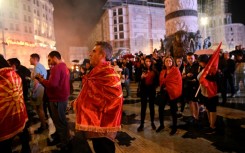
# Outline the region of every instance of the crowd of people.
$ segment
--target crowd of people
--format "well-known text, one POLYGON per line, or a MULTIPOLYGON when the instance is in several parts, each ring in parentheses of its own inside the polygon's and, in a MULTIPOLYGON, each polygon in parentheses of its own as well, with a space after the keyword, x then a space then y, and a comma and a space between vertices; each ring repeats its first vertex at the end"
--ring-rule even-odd
POLYGON ((227 97, 232 98, 239 95, 240 88, 244 88, 244 74, 245 62, 243 50, 236 48, 236 53, 232 52, 230 53, 221 49, 218 60, 217 71, 213 76, 207 75, 207 80, 215 83, 217 87, 217 93, 211 97, 207 94, 207 89, 203 86, 199 80, 203 70, 207 64, 211 56, 205 55, 197 55, 191 52, 187 53, 186 57, 172 57, 168 54, 162 54, 155 49, 151 55, 145 55, 142 53, 137 53, 135 58, 120 58, 112 62, 112 64, 121 76, 122 83, 122 87, 125 87, 126 91, 124 98, 128 98, 130 95, 130 89, 128 84, 133 80, 138 84, 137 95, 141 100, 141 118, 140 125, 137 130, 139 132, 144 130, 144 124, 146 113, 147 103, 149 103, 151 125, 152 129, 158 132, 162 131, 164 128, 164 108, 166 104, 169 104, 173 123, 170 135, 174 135, 177 131, 177 117, 181 117, 184 111, 187 102, 189 105, 191 117, 187 121, 199 127, 200 123, 199 114, 205 110, 209 118, 210 126, 207 130, 207 133, 215 133, 216 107, 218 104, 225 105, 227 101, 227 97), (157 87, 160 87, 160 93, 162 93, 162 102, 156 102, 159 107, 159 119, 160 125, 157 129, 154 122, 155 118, 155 114, 154 105, 155 101, 159 99, 157 96, 157 87), (222 100, 220 103, 216 94, 221 93, 222 100), (124 81, 125 78, 129 80, 126 84, 124 81), (199 87, 201 90, 197 91, 199 87))
MULTIPOLYGON (((26 153, 32 152, 29 142, 31 137, 29 128, 32 123, 33 112, 35 111, 41 123, 39 128, 34 131, 35 134, 40 134, 49 128, 47 120, 49 115, 53 123, 56 131, 47 138, 47 146, 56 146, 61 152, 69 153, 72 148, 72 138, 68 125, 66 116, 68 101, 70 94, 70 71, 62 60, 61 55, 58 51, 51 51, 48 56, 48 64, 50 69, 47 71, 44 66, 40 63, 40 57, 37 53, 30 54, 30 64, 34 66, 34 69, 30 70, 23 66, 17 58, 5 59, 1 54, 0 59, 0 92, 0 116, 0 151, 6 153, 12 153, 12 143, 16 136, 20 137, 22 145, 21 152, 26 153)), ((91 69, 86 69, 86 74, 82 75, 82 81, 81 92, 73 104, 76 111, 76 130, 81 132, 85 139, 91 139, 93 143, 93 147, 96 152, 115 152, 114 140, 118 130, 121 128, 121 121, 123 97, 120 78, 111 65, 110 61, 113 51, 111 45, 106 42, 97 42, 94 48, 90 53, 90 61, 88 65, 91 65, 91 69)))
MULTIPOLYGON (((164 122, 164 110, 166 105, 169 104, 172 118, 172 123, 170 135, 176 134, 177 130, 177 118, 182 116, 186 103, 189 103, 191 117, 189 121, 194 125, 200 123, 199 113, 201 108, 206 110, 209 123, 209 127, 206 133, 211 134, 216 131, 216 108, 219 103, 217 93, 221 91, 222 99, 222 105, 225 105, 227 98, 227 92, 231 93, 230 97, 234 97, 240 90, 242 84, 244 89, 244 70, 245 64, 243 52, 238 47, 236 53, 231 53, 223 51, 219 53, 219 63, 216 70, 208 74, 209 61, 214 61, 214 56, 203 55, 197 56, 191 52, 187 53, 186 57, 172 57, 169 53, 164 54, 159 52, 155 49, 151 55, 145 55, 141 52, 137 53, 134 58, 129 57, 116 59, 112 60, 113 49, 109 43, 101 41, 96 43, 89 55, 90 59, 81 70, 81 90, 78 96, 71 104, 75 111, 76 116, 75 125, 75 129, 82 132, 85 139, 91 139, 95 152, 115 152, 115 148, 114 141, 117 133, 121 128, 121 123, 123 99, 131 98, 130 83, 132 80, 138 83, 137 95, 141 100, 140 126, 136 129, 139 132, 143 131, 145 122, 147 105, 149 101, 151 127, 158 133, 162 131, 165 127, 164 122), (160 100, 158 103, 159 127, 155 127, 155 107, 157 91, 158 86, 160 89, 160 100), (126 91, 124 96, 123 87, 126 91), (234 54, 234 59, 230 57, 234 54)), ((40 56, 36 53, 30 54, 30 64, 35 67, 31 70, 22 65, 18 58, 5 59, 1 54, 0 59, 0 108, 0 150, 7 153, 12 153, 12 142, 17 135, 21 138, 22 147, 21 152, 26 153, 31 152, 31 148, 29 144, 30 134, 28 129, 32 123, 33 110, 38 115, 41 125, 33 133, 40 134, 49 128, 47 120, 50 117, 54 124, 56 130, 47 141, 48 146, 56 145, 63 152, 68 152, 71 148, 71 143, 72 137, 69 131, 66 115, 68 101, 72 88, 70 71, 62 60, 61 55, 58 51, 51 51, 48 56, 49 71, 40 62, 40 56)))

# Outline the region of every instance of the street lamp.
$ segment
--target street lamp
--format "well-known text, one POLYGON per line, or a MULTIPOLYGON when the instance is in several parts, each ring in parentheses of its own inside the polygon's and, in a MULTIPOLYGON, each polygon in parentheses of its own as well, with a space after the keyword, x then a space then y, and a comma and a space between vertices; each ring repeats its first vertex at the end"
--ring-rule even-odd
POLYGON ((207 36, 206 32, 207 33, 206 31, 206 27, 208 24, 208 17, 201 17, 200 21, 202 26, 204 27, 204 40, 207 36))
MULTIPOLYGON (((5 41, 5 37, 4 32, 5 28, 4 25, 3 16, 0 18, 3 20, 0 20, 1 21, 0 24, 1 22, 0 27, 2 30, 2 43, 3 51, 3 55, 6 59, 6 50, 5 45, 7 45, 7 43, 5 41)), ((3 11, 3 3, 4 5, 3 1, 4 0, 0 0, 0 10, 3 11)))
POLYGON ((4 30, 6 29, 2 27, 2 43, 3 51, 3 55, 6 59, 6 47, 4 47, 8 44, 5 42, 4 30))

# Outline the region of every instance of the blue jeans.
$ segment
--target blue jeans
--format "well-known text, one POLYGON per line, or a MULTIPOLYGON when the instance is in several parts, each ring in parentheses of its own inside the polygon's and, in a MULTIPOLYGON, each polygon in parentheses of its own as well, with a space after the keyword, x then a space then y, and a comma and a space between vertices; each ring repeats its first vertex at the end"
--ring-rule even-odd
POLYGON ((125 87, 126 91, 126 97, 130 96, 130 80, 128 79, 129 80, 125 80, 124 84, 123 82, 123 87, 125 87))
POLYGON ((64 146, 68 144, 70 136, 69 133, 68 126, 66 118, 66 110, 68 101, 64 101, 66 102, 50 102, 50 107, 52 112, 52 116, 53 122, 60 139, 62 145, 64 145, 64 146))

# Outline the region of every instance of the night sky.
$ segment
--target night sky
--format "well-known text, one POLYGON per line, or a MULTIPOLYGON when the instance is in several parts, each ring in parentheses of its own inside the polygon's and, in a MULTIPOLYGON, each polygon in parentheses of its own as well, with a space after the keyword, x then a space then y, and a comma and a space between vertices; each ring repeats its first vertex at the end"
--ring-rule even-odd
MULTIPOLYGON (((104 10, 102 8, 106 1, 107 0, 50 0, 54 6, 54 17, 55 35, 57 43, 57 50, 68 50, 68 46, 85 46, 87 38, 98 21, 100 17, 104 10)), ((244 0, 230 0, 229 7, 230 12, 231 10, 233 23, 241 23, 245 24, 245 8, 243 4, 244 0)))
POLYGON ((230 2, 231 7, 230 7, 232 15, 232 22, 235 23, 243 23, 245 26, 245 6, 242 4, 244 4, 244 0, 230 0, 231 4, 230 2))

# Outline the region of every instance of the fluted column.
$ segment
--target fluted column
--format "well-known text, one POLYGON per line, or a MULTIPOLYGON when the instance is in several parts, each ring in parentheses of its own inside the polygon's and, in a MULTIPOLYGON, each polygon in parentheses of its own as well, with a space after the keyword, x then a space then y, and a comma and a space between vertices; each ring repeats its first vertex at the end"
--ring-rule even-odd
POLYGON ((166 35, 167 37, 181 30, 188 32, 197 32, 198 28, 198 19, 197 4, 197 0, 165 0, 165 10, 166 18, 165 16, 166 24, 166 35))

